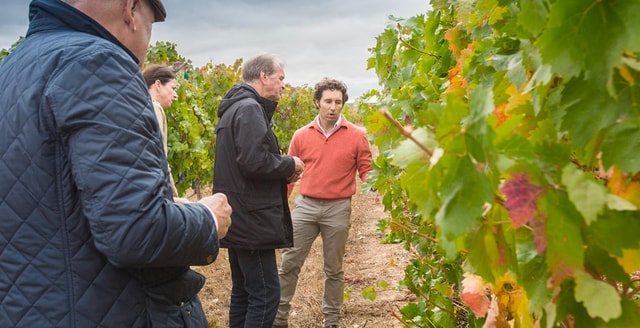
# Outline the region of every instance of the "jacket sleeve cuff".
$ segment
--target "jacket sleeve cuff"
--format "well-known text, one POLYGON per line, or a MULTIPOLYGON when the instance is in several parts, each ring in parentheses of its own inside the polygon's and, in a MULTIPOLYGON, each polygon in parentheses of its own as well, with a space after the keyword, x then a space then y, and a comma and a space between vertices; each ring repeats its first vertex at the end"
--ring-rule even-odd
POLYGON ((218 222, 217 218, 211 209, 207 206, 203 205, 209 212, 213 218, 215 224, 216 230, 217 232, 218 230, 218 222))

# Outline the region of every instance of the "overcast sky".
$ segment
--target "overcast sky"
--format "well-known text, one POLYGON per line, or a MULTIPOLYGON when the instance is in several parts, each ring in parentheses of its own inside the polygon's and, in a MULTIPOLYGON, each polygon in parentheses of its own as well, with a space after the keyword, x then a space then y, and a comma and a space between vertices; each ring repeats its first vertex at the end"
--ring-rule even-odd
MULTIPOLYGON (((312 86, 324 76, 334 77, 347 83, 351 100, 366 91, 377 87, 377 78, 374 72, 366 69, 367 61, 371 54, 368 49, 376 45, 376 38, 389 23, 389 15, 406 18, 427 12, 429 5, 428 0, 328 0, 324 1, 294 0, 163 0, 168 14, 166 22, 155 24, 151 42, 164 41, 175 43, 180 54, 193 62, 194 66, 201 66, 209 62, 231 64, 238 58, 246 59, 260 52, 270 52, 279 55, 285 62, 285 81, 295 86, 307 85, 312 86)), ((7 48, 26 32, 28 23, 28 0, 2 0, 3 5, 0 11, 0 48, 7 48)))

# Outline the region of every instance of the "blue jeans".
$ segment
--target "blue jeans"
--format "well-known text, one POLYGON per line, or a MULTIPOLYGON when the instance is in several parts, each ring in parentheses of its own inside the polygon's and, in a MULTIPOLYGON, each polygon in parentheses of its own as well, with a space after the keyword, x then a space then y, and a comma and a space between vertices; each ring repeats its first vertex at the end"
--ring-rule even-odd
POLYGON ((257 328, 262 327, 271 328, 277 311, 280 297, 280 286, 276 261, 275 250, 246 250, 229 248, 228 252, 232 279, 231 302, 229 312, 229 328, 257 328))

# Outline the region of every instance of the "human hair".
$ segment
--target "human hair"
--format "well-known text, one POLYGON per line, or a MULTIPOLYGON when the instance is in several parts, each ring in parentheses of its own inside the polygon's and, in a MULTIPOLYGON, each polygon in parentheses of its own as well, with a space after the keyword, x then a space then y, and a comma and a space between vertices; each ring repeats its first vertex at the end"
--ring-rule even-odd
POLYGON ((284 68, 284 63, 277 56, 272 54, 263 53, 255 56, 250 59, 243 64, 242 71, 242 78, 244 82, 249 83, 256 81, 260 78, 260 73, 264 71, 267 76, 273 75, 278 67, 284 68))
POLYGON ((148 88, 155 83, 158 79, 163 85, 176 78, 175 74, 168 66, 162 65, 153 64, 148 66, 144 69, 142 73, 148 88))
POLYGON ((342 92, 342 97, 343 103, 346 103, 348 99, 347 88, 343 82, 338 80, 325 77, 315 85, 314 100, 319 101, 322 97, 322 95, 325 90, 336 90, 342 92))

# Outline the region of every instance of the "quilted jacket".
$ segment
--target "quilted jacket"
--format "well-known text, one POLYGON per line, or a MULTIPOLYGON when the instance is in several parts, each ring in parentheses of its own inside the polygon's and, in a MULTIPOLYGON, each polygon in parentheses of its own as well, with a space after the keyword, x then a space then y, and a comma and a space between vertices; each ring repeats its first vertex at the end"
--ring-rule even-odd
POLYGON ((226 93, 218 109, 219 121, 216 128, 216 158, 214 166, 214 190, 225 193, 233 209, 231 226, 226 236, 221 241, 221 247, 255 250, 260 249, 275 249, 293 246, 293 231, 287 196, 287 178, 294 174, 295 164, 291 156, 281 155, 276 137, 271 128, 270 123, 277 106, 276 102, 260 97, 253 87, 243 83, 235 86, 226 93))
POLYGON ((173 203, 161 136, 147 89, 134 56, 110 34, 94 21, 59 0, 34 0, 30 5, 30 25, 25 41, 0 64, 0 327, 146 327, 207 326, 197 294, 204 282, 203 276, 191 270, 188 266, 209 264, 217 257, 219 245, 215 223, 209 210, 202 204, 180 205, 173 203))

